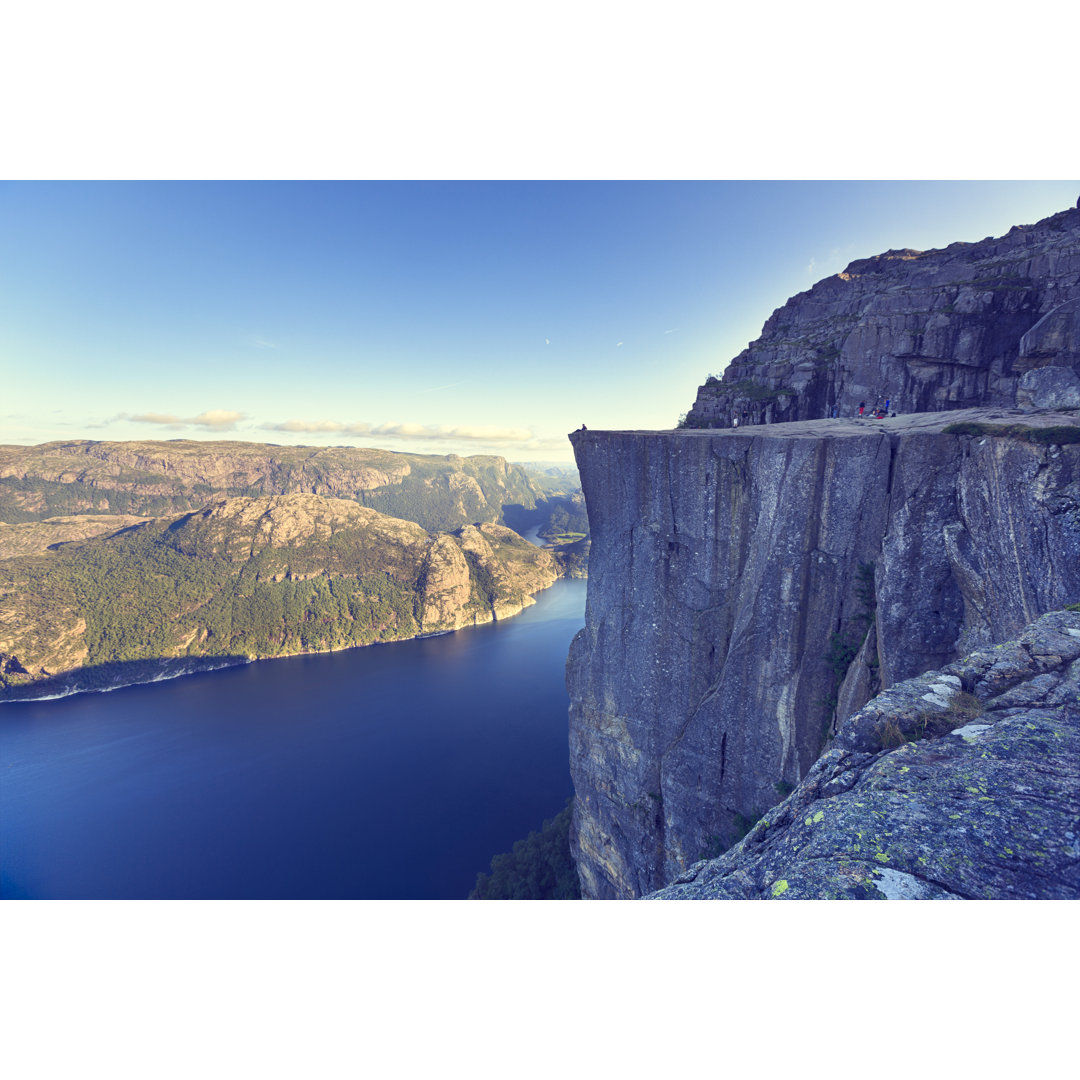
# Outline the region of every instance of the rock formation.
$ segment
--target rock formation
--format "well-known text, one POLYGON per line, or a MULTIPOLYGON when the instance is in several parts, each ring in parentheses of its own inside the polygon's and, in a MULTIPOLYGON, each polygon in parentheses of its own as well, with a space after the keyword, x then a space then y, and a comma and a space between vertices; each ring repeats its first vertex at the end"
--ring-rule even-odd
POLYGON ((572 436, 588 507, 592 540, 586 625, 572 644, 568 664, 571 766, 576 793, 573 837, 584 896, 633 897, 661 888, 704 856, 724 849, 752 819, 807 776, 837 724, 881 689, 950 663, 975 647, 1007 639, 1042 613, 1080 601, 1080 420, 1073 415, 979 409, 876 421, 830 420, 711 431, 645 432, 576 431, 572 436))
POLYGON ((844 723, 831 748, 817 761, 795 791, 757 823, 742 842, 717 859, 697 864, 652 896, 657 899, 977 899, 1067 899, 1080 897, 1080 611, 1046 614, 1011 642, 982 648, 943 669, 895 684, 844 723))
POLYGON ((870 408, 889 399, 891 411, 908 413, 1018 403, 1038 408, 1076 408, 1080 402, 1080 209, 1069 209, 1032 225, 1014 227, 1007 235, 930 251, 896 250, 850 263, 846 270, 791 298, 768 319, 759 338, 730 363, 721 380, 711 377, 701 388, 685 422, 691 428, 729 426, 737 415, 744 422, 771 422, 853 415, 862 401, 870 408))

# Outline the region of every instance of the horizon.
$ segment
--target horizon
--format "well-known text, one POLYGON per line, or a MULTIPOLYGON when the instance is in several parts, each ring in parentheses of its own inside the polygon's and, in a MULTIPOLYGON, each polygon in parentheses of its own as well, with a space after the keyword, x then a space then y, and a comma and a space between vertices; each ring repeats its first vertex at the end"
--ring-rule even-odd
POLYGON ((708 375, 718 375, 759 333, 772 311, 853 261, 895 248, 934 249, 1000 235, 1075 205, 1078 185, 1070 181, 381 182, 10 182, 0 184, 0 228, 7 238, 0 262, 0 351, 9 387, 0 443, 25 446, 58 441, 239 441, 288 446, 344 446, 436 455, 496 455, 517 463, 573 464, 567 433, 575 429, 664 430, 673 428, 708 375))

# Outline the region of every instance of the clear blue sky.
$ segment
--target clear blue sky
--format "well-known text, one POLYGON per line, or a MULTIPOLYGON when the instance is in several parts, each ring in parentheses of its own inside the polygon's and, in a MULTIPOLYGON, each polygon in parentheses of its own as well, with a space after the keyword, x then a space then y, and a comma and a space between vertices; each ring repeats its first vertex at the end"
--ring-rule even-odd
POLYGON ((929 248, 996 235, 1076 204, 1079 182, 619 182, 207 183, 11 182, 0 185, 0 442, 29 443, 58 439, 223 438, 319 445, 351 444, 440 453, 498 453, 518 461, 570 459, 565 434, 574 428, 668 428, 688 409, 704 376, 721 371, 788 297, 857 259, 894 247, 929 248))

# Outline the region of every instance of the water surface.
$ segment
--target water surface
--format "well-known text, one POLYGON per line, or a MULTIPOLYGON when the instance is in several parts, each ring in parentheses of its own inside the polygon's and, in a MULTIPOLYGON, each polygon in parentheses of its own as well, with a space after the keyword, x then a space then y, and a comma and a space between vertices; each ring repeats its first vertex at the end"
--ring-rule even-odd
POLYGON ((586 581, 561 580, 537 597, 537 604, 510 620, 453 634, 332 654, 275 660, 104 693, 0 706, 0 896, 12 898, 464 898, 495 855, 562 808, 569 793, 565 660, 570 641, 583 622, 586 581))

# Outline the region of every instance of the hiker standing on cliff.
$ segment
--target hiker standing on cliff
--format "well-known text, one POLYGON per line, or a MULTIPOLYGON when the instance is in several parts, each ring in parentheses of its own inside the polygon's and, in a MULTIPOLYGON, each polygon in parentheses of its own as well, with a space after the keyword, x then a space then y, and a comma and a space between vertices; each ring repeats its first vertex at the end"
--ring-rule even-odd
POLYGON ((858 414, 861 418, 863 416, 865 407, 865 401, 861 401, 859 405, 858 410, 858 414))
POLYGON ((736 413, 733 418, 733 427, 738 429, 739 423, 739 417, 736 413))

